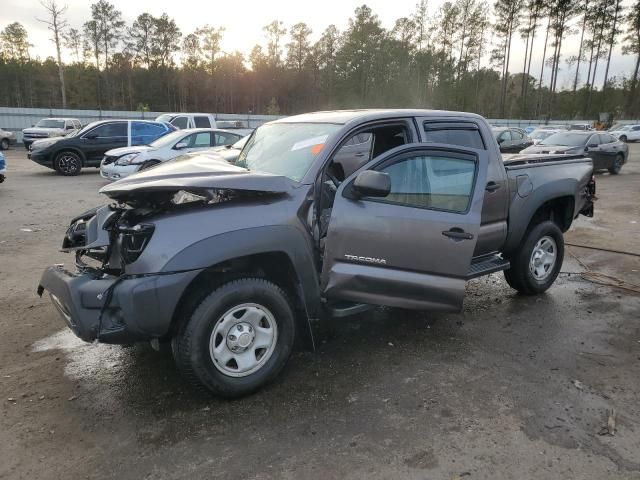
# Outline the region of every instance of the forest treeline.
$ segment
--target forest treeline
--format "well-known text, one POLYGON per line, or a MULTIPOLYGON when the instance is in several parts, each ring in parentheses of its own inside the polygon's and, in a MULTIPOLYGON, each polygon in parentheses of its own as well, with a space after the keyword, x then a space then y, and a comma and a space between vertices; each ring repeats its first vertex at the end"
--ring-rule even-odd
POLYGON ((289 114, 321 109, 363 107, 420 107, 472 111, 494 118, 597 118, 600 112, 611 112, 615 118, 640 118, 638 83, 640 60, 640 0, 628 5, 620 0, 497 0, 491 5, 483 0, 454 0, 431 12, 427 0, 420 0, 411 16, 398 18, 391 29, 385 29, 377 15, 366 4, 356 8, 344 32, 330 24, 318 37, 305 22, 286 25, 276 19, 264 27, 264 45, 256 45, 248 55, 220 50, 225 27, 205 25, 192 32, 183 32, 170 16, 141 13, 131 25, 126 24, 120 11, 106 0, 91 3, 90 16, 83 25, 69 25, 65 7, 55 0, 43 0, 37 18, 50 29, 57 56, 42 59, 34 58, 27 30, 18 22, 7 24, 0 33, 0 105, 18 107, 89 108, 133 110, 289 114), (633 69, 615 76, 609 70, 614 49, 621 47, 623 54, 633 57, 633 69), (578 41, 577 51, 570 51, 566 46, 570 37, 578 41), (519 37, 526 47, 515 53, 513 45, 519 37), (74 60, 63 63, 63 56, 74 60))

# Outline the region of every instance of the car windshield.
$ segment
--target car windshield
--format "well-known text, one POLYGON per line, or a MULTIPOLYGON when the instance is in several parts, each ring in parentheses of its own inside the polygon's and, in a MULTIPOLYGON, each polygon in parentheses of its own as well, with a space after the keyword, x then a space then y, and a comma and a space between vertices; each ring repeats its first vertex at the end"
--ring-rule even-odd
POLYGON ((258 128, 248 140, 239 157, 236 165, 255 171, 285 176, 296 181, 300 181, 308 171, 316 157, 322 150, 328 138, 341 128, 341 125, 322 123, 283 123, 266 124, 258 128))
POLYGON ((548 137, 554 133, 553 131, 540 130, 536 130, 529 134, 531 139, 538 140, 542 140, 548 137))
POLYGON ((177 142, 181 139, 189 134, 182 130, 177 130, 179 131, 174 131, 159 138, 148 145, 154 148, 163 148, 173 143, 173 142, 177 142))
POLYGON ((570 146, 580 146, 585 145, 589 137, 589 135, 578 133, 555 133, 540 142, 539 145, 547 145, 570 146))
POLYGON ((631 127, 629 126, 622 126, 620 127, 615 130, 622 131, 627 131, 631 129, 631 127))
POLYGON ((53 128, 64 129, 65 124, 64 120, 46 119, 43 119, 39 121, 38 121, 35 127, 44 128, 53 128))

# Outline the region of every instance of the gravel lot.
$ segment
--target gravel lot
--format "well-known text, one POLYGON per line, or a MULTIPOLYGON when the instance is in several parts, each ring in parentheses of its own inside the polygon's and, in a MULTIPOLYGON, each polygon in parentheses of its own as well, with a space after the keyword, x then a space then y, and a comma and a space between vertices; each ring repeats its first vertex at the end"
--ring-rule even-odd
MULTIPOLYGON (((500 273, 468 283, 464 312, 442 315, 385 309, 316 326, 319 351, 296 353, 277 382, 247 399, 224 401, 195 393, 177 374, 169 354, 156 353, 144 344, 130 348, 83 344, 68 332, 47 299, 39 299, 35 292, 42 269, 52 263, 73 263, 69 256, 57 251, 70 217, 103 201, 96 191, 104 182, 93 168, 68 179, 28 161, 23 149, 12 149, 7 154, 9 177, 0 188, 0 478, 185 478, 330 479, 334 478, 497 479, 531 478, 640 479, 640 294, 595 284, 579 275, 586 268, 640 286, 640 257, 569 246, 561 277, 548 293, 536 298, 519 296, 506 285, 500 273), (615 410, 615 434, 605 434, 609 412, 615 410)), ((640 254, 640 144, 631 145, 631 160, 617 177, 599 173, 596 218, 578 220, 566 238, 571 243, 640 254)))

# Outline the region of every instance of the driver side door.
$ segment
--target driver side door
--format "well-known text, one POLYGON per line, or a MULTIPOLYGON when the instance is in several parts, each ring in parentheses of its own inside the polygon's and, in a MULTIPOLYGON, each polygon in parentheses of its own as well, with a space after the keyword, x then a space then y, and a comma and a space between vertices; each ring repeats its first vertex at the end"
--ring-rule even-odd
POLYGON ((326 298, 362 303, 385 305, 405 308, 454 311, 461 309, 465 285, 480 226, 484 189, 479 187, 486 184, 488 160, 486 151, 439 144, 410 144, 392 150, 372 160, 342 182, 337 192, 331 213, 325 247, 321 283, 326 298), (389 194, 381 198, 360 195, 353 185, 356 178, 364 170, 373 170, 389 175, 391 186, 389 194))

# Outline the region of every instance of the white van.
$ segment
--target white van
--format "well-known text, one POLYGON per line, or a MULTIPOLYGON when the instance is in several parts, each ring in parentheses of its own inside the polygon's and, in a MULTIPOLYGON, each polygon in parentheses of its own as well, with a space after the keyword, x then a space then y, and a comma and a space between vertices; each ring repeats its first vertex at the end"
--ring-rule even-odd
POLYGON ((215 117, 211 114, 201 113, 168 113, 158 116, 154 121, 169 123, 179 129, 206 128, 217 128, 215 117))

